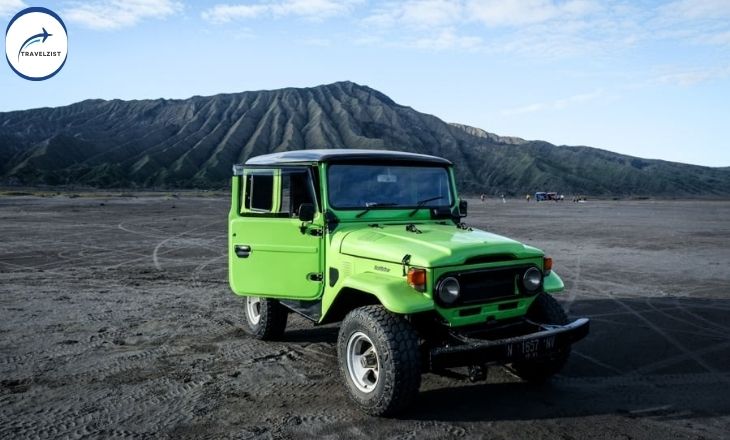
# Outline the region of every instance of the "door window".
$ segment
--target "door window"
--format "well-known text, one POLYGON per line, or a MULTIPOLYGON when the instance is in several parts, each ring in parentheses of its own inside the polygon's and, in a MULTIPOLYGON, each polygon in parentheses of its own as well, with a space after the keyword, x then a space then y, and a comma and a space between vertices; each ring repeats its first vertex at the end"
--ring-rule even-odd
POLYGON ((252 212, 267 213, 272 211, 274 201, 273 200, 274 176, 273 170, 263 170, 260 172, 256 172, 246 175, 244 201, 242 205, 245 211, 252 212))
POLYGON ((280 169, 249 169, 244 172, 244 177, 243 199, 241 205, 241 214, 254 214, 278 217, 298 217, 301 205, 305 203, 315 204, 315 200, 311 178, 309 170, 305 168, 284 168, 280 169))

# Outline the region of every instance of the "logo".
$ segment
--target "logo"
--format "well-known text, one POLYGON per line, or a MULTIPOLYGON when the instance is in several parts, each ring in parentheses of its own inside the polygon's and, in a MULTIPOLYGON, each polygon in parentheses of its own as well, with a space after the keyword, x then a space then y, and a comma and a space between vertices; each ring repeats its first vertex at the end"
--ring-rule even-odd
POLYGON ((30 7, 16 14, 10 22, 6 30, 5 45, 6 58, 12 70, 21 77, 28 80, 37 81, 45 80, 52 77, 60 71, 67 59, 68 39, 65 25, 59 16, 51 10, 40 7, 30 7))

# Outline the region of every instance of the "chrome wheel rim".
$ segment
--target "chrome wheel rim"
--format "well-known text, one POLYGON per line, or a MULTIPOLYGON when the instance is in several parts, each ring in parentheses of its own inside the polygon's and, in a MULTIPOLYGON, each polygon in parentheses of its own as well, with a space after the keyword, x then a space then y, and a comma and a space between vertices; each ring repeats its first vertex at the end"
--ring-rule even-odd
POLYGON ((350 379, 359 390, 364 393, 370 393, 376 388, 379 378, 379 370, 380 364, 378 354, 372 341, 368 336, 361 332, 355 332, 350 337, 347 344, 346 354, 347 358, 347 367, 350 379))
POLYGON ((261 298, 249 296, 246 299, 247 316, 250 323, 255 326, 260 322, 261 316, 261 298))

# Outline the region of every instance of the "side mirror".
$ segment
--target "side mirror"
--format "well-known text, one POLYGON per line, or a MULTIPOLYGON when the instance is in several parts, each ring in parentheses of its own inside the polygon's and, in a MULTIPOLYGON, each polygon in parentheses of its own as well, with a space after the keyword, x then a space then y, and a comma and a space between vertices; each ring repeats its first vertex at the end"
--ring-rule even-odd
POLYGON ((468 209, 467 210, 468 205, 466 200, 461 199, 459 202, 459 215, 462 217, 466 217, 468 209))
POLYGON ((314 204, 310 203, 304 203, 299 206, 298 215, 299 220, 303 222, 309 222, 313 221, 315 214, 315 209, 314 204))

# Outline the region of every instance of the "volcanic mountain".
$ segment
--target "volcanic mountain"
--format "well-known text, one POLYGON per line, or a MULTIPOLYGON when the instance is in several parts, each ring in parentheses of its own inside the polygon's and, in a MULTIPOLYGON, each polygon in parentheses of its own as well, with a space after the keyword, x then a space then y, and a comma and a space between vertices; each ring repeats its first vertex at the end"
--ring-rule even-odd
POLYGON ((475 127, 447 123, 436 117, 396 103, 378 90, 350 82, 340 82, 311 88, 289 88, 267 91, 255 91, 176 100, 88 100, 66 106, 0 113, 0 185, 84 185, 98 187, 223 188, 228 185, 232 165, 255 155, 297 149, 336 148, 392 149, 443 156, 455 162, 460 189, 465 192, 520 194, 541 190, 553 190, 568 194, 721 197, 730 195, 730 170, 638 158, 587 147, 556 146, 546 142, 499 136, 475 127))

